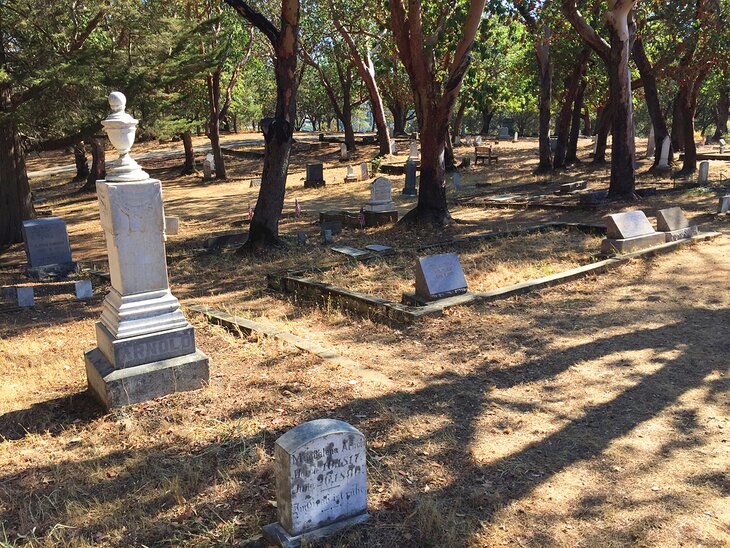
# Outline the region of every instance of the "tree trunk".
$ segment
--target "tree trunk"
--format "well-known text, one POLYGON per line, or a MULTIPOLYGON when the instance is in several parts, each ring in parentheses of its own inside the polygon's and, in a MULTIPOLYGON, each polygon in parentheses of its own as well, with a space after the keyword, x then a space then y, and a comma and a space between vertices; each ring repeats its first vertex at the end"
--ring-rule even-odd
POLYGON ((608 65, 611 95, 613 101, 612 116, 612 137, 611 176, 608 197, 635 200, 635 140, 633 120, 633 110, 630 69, 629 64, 631 42, 626 21, 627 13, 615 13, 607 19, 611 43, 608 65))
POLYGON ((206 79, 208 90, 209 111, 208 128, 207 134, 211 145, 211 151, 214 157, 215 173, 215 179, 220 180, 226 180, 227 176, 225 164, 220 145, 220 82, 221 72, 217 70, 207 75, 206 79))
POLYGON ((672 149, 677 152, 684 151, 684 131, 685 123, 683 118, 685 111, 682 106, 688 99, 682 95, 687 94, 687 88, 680 86, 672 106, 672 120, 671 139, 672 149))
POLYGON ((352 108, 350 102, 350 94, 345 92, 345 95, 342 112, 343 116, 342 120, 345 137, 345 143, 348 151, 352 151, 356 150, 356 142, 352 119, 352 108))
POLYGON ((489 133, 490 128, 492 119, 494 114, 494 110, 483 109, 481 114, 482 118, 482 127, 479 134, 486 137, 489 133))
POLYGON ((238 133, 238 125, 237 114, 235 113, 234 112, 232 116, 233 124, 233 131, 234 133, 238 133))
POLYGON ((445 144, 444 155, 444 159, 445 167, 446 171, 451 171, 455 169, 456 165, 454 153, 451 136, 451 132, 448 132, 445 144))
POLYGON ((587 85, 587 80, 583 77, 579 86, 574 103, 571 127, 565 158, 565 164, 568 165, 577 162, 577 149, 580 132, 581 118, 581 113, 583 106, 585 90, 587 85))
POLYGON ((101 135, 97 135, 90 138, 90 143, 92 155, 92 162, 89 174, 84 185, 78 192, 96 192, 96 182, 105 178, 106 173, 105 168, 105 137, 101 135))
POLYGON ((536 40, 536 56, 538 64, 540 89, 538 105, 539 109, 539 163, 535 173, 542 173, 552 170, 552 157, 550 143, 550 124, 551 114, 550 110, 552 97, 552 65, 549 58, 551 32, 549 26, 543 25, 543 36, 536 40))
POLYGON ((601 109, 596 122, 596 152, 595 152, 592 164, 595 165, 602 165, 606 163, 606 152, 608 135, 612 127, 612 99, 609 97, 607 104, 601 109))
POLYGON ((462 100, 457 111, 454 121, 452 130, 451 135, 455 137, 461 135, 461 129, 464 113, 465 113, 466 103, 462 100))
POLYGON ((88 176, 89 170, 84 141, 79 139, 73 146, 76 169, 76 174, 73 179, 73 182, 80 182, 85 180, 88 176))
POLYGON ((713 135, 712 140, 716 142, 728 133, 728 123, 730 107, 730 87, 722 87, 719 91, 719 97, 715 107, 715 115, 716 129, 713 135))
POLYGON ((448 131, 447 132, 448 117, 440 116, 438 112, 432 111, 425 114, 420 134, 421 150, 421 163, 417 211, 419 219, 423 222, 440 225, 450 224, 451 220, 447 205, 445 183, 445 150, 448 131))
POLYGON ((695 172, 697 168, 697 153, 696 144, 694 140, 694 120, 696 112, 699 92, 707 73, 706 71, 699 71, 699 74, 689 83, 690 89, 681 95, 687 99, 681 105, 683 123, 682 130, 684 145, 683 167, 680 172, 684 176, 695 172))
POLYGON ((393 132, 394 136, 400 136, 405 135, 405 131, 407 120, 407 110, 404 104, 396 102, 388 105, 388 109, 390 110, 394 120, 394 130, 393 132))
POLYGON ((34 218, 35 214, 25 166, 25 152, 18 134, 15 120, 10 111, 10 88, 0 84, 0 245, 22 242, 22 221, 34 218))
POLYGON ((184 147, 185 159, 184 165, 181 174, 183 175, 187 175, 195 173, 195 159, 192 141, 192 136, 190 130, 186 130, 182 135, 182 139, 184 147))
POLYGON ((582 113, 583 125, 583 136, 592 136, 593 132, 590 112, 587 107, 582 113))
POLYGON ((570 74, 565 81, 565 89, 563 105, 559 115, 556 130, 557 144, 553 160, 553 168, 556 169, 564 167, 566 160, 566 153, 570 132, 570 128, 573 115, 573 105, 575 101, 584 71, 590 56, 590 48, 584 47, 581 51, 577 61, 570 74))
MULTIPOLYGON (((662 111, 659 97, 657 87, 655 71, 647 57, 641 36, 636 36, 632 50, 634 60, 640 73, 644 89, 644 95, 652 125, 654 129, 655 141, 655 157, 652 170, 658 165, 661 154, 662 144, 665 138, 669 134, 664 114, 662 111)), ((670 147, 670 154, 669 159, 670 165, 672 160, 672 151, 670 147)))

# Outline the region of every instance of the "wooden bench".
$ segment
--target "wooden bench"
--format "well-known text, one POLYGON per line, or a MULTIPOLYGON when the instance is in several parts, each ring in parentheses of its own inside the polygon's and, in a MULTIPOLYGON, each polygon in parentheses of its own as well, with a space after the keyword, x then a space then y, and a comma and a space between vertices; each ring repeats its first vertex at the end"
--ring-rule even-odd
POLYGON ((483 165, 486 159, 488 165, 491 165, 492 162, 497 163, 498 161, 498 154, 494 150, 492 145, 488 145, 486 146, 475 146, 475 161, 474 165, 477 165, 481 158, 483 165))

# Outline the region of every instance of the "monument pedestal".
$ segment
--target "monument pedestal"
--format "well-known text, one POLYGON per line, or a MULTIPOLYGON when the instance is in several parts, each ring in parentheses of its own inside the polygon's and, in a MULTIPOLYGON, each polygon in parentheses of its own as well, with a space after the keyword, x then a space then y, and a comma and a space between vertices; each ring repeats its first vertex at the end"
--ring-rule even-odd
POLYGON ((398 211, 394 209, 393 210, 377 211, 370 211, 364 208, 365 227, 377 227, 397 223, 398 219, 398 211))
POLYGON ((264 538, 272 544, 284 548, 299 548, 303 543, 309 545, 318 540, 322 540, 335 534, 336 533, 364 522, 370 518, 369 513, 364 513, 337 522, 327 526, 294 536, 290 535, 278 522, 267 525, 262 528, 264 538))

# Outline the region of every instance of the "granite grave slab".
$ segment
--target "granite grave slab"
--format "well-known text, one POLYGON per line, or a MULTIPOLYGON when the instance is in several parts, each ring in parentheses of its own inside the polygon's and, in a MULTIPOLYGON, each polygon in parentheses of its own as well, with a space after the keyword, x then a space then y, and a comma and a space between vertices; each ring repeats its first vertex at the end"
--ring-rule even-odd
POLYGON ((35 280, 52 276, 58 276, 63 277, 76 270, 77 266, 72 258, 68 234, 65 222, 60 217, 49 217, 41 219, 34 219, 23 221, 22 228, 25 250, 29 266, 27 270, 28 275, 35 280))

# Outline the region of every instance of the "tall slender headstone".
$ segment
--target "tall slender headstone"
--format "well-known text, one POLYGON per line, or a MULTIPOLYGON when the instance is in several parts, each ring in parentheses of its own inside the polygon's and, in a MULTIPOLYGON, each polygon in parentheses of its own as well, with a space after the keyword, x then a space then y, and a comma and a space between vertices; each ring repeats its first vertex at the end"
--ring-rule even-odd
POLYGON ((669 136, 665 136, 662 145, 659 162, 656 168, 663 169, 670 169, 669 160, 669 156, 671 145, 671 139, 669 136))
POLYGON ((698 184, 707 184, 709 181, 709 160, 700 162, 698 178, 698 184))
POLYGON ((398 152, 398 147, 396 147, 395 143, 395 139, 391 139, 390 142, 390 153, 393 154, 397 154, 398 152))
POLYGON ((167 271, 161 181, 150 178, 129 155, 134 142, 137 121, 125 112, 126 97, 118 92, 113 92, 108 99, 113 112, 101 123, 120 156, 107 171, 106 179, 96 182, 101 222, 107 246, 111 284, 111 289, 104 301, 100 320, 96 325, 97 348, 85 353, 86 372, 90 391, 107 409, 147 400, 170 393, 201 388, 208 382, 208 357, 196 348, 194 331, 181 312, 179 302, 170 291, 167 271))
POLYGON ((360 180, 363 181, 369 179, 369 173, 368 166, 367 162, 362 162, 360 165, 360 180))
POLYGON ((655 135, 654 126, 651 124, 648 139, 646 155, 647 158, 653 158, 655 154, 656 143, 655 142, 655 135))
POLYGON ((344 161, 349 159, 349 155, 346 143, 342 143, 340 147, 340 160, 344 161))
POLYGON ((411 160, 407 160, 405 168, 406 173, 405 180, 405 185, 402 194, 409 196, 416 196, 417 194, 416 185, 417 187, 416 163, 411 160))
POLYGON ((513 137, 513 143, 517 143, 518 141, 519 135, 517 130, 515 130, 513 137))
POLYGON ((415 140, 410 142, 409 155, 409 159, 416 161, 420 159, 420 157, 418 148, 418 144, 415 140))

